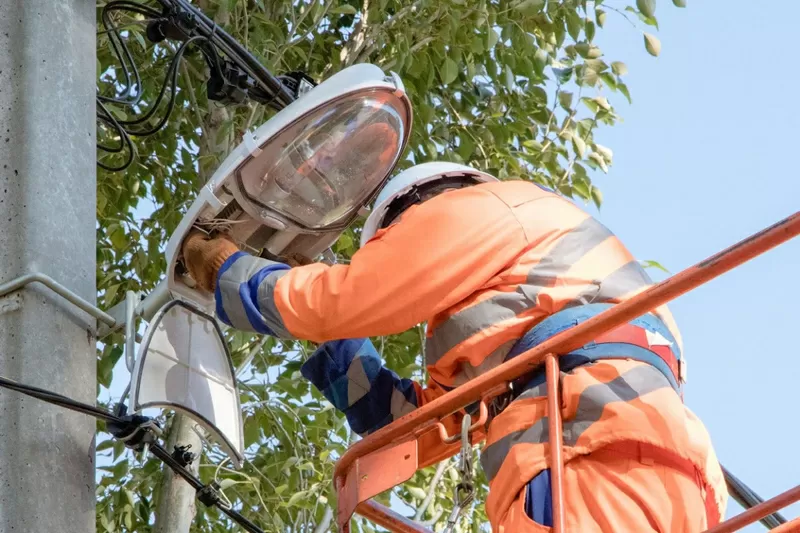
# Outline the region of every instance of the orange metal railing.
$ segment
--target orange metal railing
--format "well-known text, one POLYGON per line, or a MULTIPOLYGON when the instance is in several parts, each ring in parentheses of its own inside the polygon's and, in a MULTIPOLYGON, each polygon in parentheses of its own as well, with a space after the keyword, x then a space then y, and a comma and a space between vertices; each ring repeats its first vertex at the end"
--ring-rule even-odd
MULTIPOLYGON (((338 496, 338 523, 340 532, 349 533, 350 518, 355 512, 396 533, 430 533, 428 529, 369 499, 376 495, 408 480, 419 468, 432 462, 419 447, 419 439, 438 427, 441 441, 449 442, 455 439, 446 436, 441 420, 477 401, 481 401, 481 415, 490 399, 507 390, 508 383, 545 363, 547 378, 548 406, 554 533, 562 533, 564 529, 562 430, 558 397, 559 372, 558 357, 590 342, 599 335, 631 321, 782 243, 800 234, 800 211, 789 217, 713 256, 653 286, 636 296, 582 323, 556 335, 528 351, 451 391, 354 444, 338 461, 334 473, 334 481, 338 496)), ((737 516, 710 529, 707 533, 729 533, 754 522, 800 499, 800 485, 772 499, 757 505, 737 516)), ((779 527, 784 532, 800 530, 800 524, 793 521, 779 527)), ((450 457, 459 450, 455 443, 448 451, 450 457)))

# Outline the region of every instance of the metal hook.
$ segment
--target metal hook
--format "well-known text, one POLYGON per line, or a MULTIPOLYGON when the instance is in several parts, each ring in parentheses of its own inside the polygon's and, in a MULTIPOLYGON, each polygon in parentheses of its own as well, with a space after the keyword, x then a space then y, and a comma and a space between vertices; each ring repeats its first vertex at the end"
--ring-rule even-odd
POLYGON ((454 491, 454 506, 445 526, 444 533, 454 533, 456 525, 463 512, 470 506, 474 499, 475 493, 473 478, 472 447, 469 436, 471 431, 471 418, 469 414, 466 414, 462 420, 461 437, 461 450, 459 468, 461 480, 457 485, 454 491))

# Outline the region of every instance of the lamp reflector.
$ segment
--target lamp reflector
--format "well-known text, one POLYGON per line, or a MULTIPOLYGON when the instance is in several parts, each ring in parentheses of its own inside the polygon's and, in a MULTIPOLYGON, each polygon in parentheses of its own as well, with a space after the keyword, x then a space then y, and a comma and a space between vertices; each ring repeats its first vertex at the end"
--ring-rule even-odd
POLYGON ((243 461, 243 426, 234 370, 223 334, 215 319, 184 301, 172 300, 160 309, 151 323, 140 346, 134 370, 131 391, 131 402, 135 411, 150 408, 167 408, 183 412, 196 421, 221 447, 238 468, 243 461))

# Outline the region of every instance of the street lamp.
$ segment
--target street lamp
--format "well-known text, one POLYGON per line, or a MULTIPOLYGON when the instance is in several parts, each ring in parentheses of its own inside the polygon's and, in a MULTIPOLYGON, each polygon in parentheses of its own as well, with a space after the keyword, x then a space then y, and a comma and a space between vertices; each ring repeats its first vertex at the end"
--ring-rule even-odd
MULTIPOLYGON (((131 404, 134 411, 152 407, 176 409, 192 417, 238 466, 242 463, 244 450, 241 413, 235 375, 222 331, 214 317, 213 295, 197 287, 182 265, 181 246, 188 233, 196 228, 212 234, 223 232, 251 254, 277 260, 298 254, 312 261, 329 248, 379 191, 399 161, 409 138, 412 116, 411 105, 399 78, 372 65, 360 64, 345 69, 301 96, 252 133, 246 133, 242 143, 228 156, 196 198, 167 244, 167 287, 161 287, 139 304, 142 316, 153 316, 139 349, 132 375, 131 404)), ((136 334, 130 314, 126 335, 136 334)))
POLYGON ((224 232, 248 252, 270 258, 297 253, 312 260, 327 249, 356 218, 360 209, 370 202, 396 166, 408 141, 412 117, 411 106, 402 83, 395 74, 386 75, 380 68, 367 64, 359 64, 343 70, 300 97, 251 134, 246 134, 242 143, 231 153, 204 187, 167 244, 168 286, 173 296, 186 298, 212 309, 213 295, 195 289, 193 281, 180 266, 182 241, 193 227, 210 232, 224 232))

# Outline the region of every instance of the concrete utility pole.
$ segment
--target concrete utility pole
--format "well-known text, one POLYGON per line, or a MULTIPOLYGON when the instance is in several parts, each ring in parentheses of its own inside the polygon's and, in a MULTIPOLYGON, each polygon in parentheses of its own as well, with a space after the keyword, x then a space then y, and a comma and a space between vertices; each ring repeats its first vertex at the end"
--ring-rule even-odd
MULTIPOLYGON (((161 488, 159 500, 155 515, 154 533, 188 533, 196 513, 196 491, 181 478, 167 467, 163 467, 164 479, 161 488)), ((167 442, 167 449, 171 452, 174 446, 191 446, 190 451, 197 455, 196 460, 188 467, 196 476, 198 473, 201 453, 203 448, 201 439, 193 429, 195 422, 185 415, 176 415, 172 422, 167 442)))
MULTIPOLYGON (((33 272, 43 272, 90 302, 96 301, 95 258, 96 169, 95 136, 95 0, 0 0, 0 284, 33 272)), ((90 533, 95 531, 94 460, 95 419, 0 389, 0 533, 90 533)), ((94 403, 96 390, 95 321, 41 285, 35 284, 0 298, 0 375, 68 395, 83 402, 94 403)))

